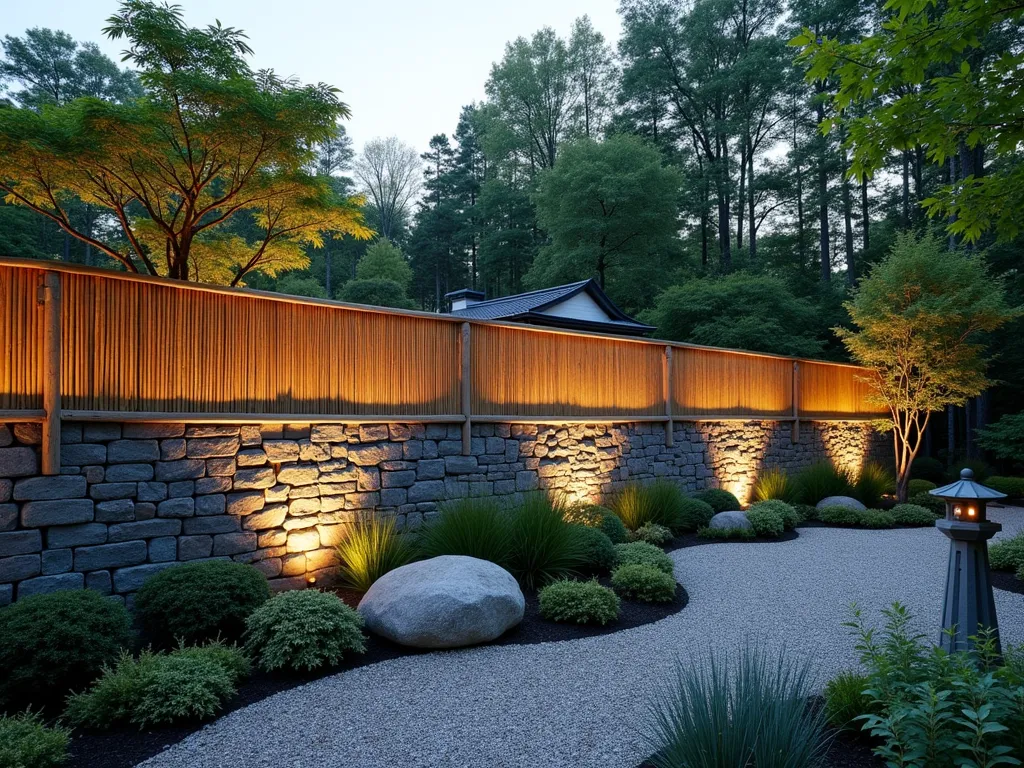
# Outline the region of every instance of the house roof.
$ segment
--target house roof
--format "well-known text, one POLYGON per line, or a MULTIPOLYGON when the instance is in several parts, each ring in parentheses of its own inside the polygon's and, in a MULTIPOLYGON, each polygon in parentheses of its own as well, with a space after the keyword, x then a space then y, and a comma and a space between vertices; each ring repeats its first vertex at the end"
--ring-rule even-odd
POLYGON ((483 320, 513 320, 536 324, 621 334, 640 335, 653 331, 655 327, 640 323, 622 312, 608 297, 594 279, 577 282, 499 298, 475 302, 463 308, 451 311, 453 315, 483 320), (549 314, 545 311, 582 292, 586 292, 610 319, 603 321, 549 314))

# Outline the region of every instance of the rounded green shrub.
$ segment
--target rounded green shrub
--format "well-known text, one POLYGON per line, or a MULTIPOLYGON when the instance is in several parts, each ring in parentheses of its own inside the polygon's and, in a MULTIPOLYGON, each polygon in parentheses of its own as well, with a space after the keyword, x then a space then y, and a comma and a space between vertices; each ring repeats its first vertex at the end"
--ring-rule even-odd
POLYGON ((70 733, 61 727, 48 728, 44 725, 41 718, 38 714, 27 711, 13 716, 0 716, 0 766, 7 768, 57 768, 66 762, 70 733))
POLYGON ((733 511, 741 509, 741 505, 738 499, 731 493, 723 489, 709 488, 695 494, 693 498, 704 502, 711 506, 715 513, 726 511, 733 511))
POLYGON ((539 590, 539 610, 542 617, 552 621, 567 623, 604 625, 617 619, 620 611, 620 600, 613 590, 598 584, 597 580, 587 581, 565 580, 556 581, 539 590))
POLYGON ((868 509, 859 512, 858 525, 865 528, 876 529, 883 529, 892 528, 895 522, 891 514, 881 510, 868 509))
POLYGON ((616 564, 616 553, 614 545, 607 535, 599 529, 577 524, 571 524, 571 528, 582 544, 586 567, 595 572, 607 572, 616 564))
POLYGON ((624 543, 628 541, 628 530, 620 518, 609 510, 605 510, 606 514, 604 514, 599 527, 601 531, 605 533, 614 544, 624 543))
POLYGON ((654 567, 647 565, 622 565, 615 569, 611 578, 611 584, 615 591, 624 597, 643 602, 669 602, 674 599, 676 591, 676 582, 672 576, 654 567))
POLYGON ((103 596, 92 590, 73 590, 27 597, 0 611, 0 710, 14 711, 30 706, 51 706, 62 703, 68 691, 83 688, 100 675, 104 665, 116 661, 123 647, 131 647, 134 642, 130 616, 122 603, 103 596))
POLYGON ((133 715, 132 722, 143 728, 185 721, 199 721, 212 718, 235 693, 235 687, 230 672, 213 659, 195 655, 170 654, 159 658, 152 670, 133 715))
POLYGON ((929 491, 934 489, 938 486, 932 481, 923 479, 911 479, 908 483, 908 496, 912 497, 929 491))
POLYGON ((754 532, 757 536, 769 538, 776 538, 784 532, 785 528, 782 514, 775 509, 761 505, 755 505, 748 510, 746 514, 754 532))
POLYGON ((1021 565, 1016 571, 1015 575, 1018 580, 1024 581, 1024 565, 1021 565))
POLYGON ((960 459, 947 469, 945 475, 946 482, 954 482, 960 478, 961 471, 966 468, 971 468, 975 482, 984 483, 993 474, 991 466, 984 461, 979 459, 960 459))
POLYGON ((674 571, 674 565, 672 559, 658 547, 644 542, 633 542, 625 544, 616 545, 617 562, 618 566, 633 564, 646 565, 651 566, 671 575, 674 571))
POLYGON ((751 506, 750 510, 759 510, 766 509, 772 511, 781 517, 785 529, 790 530, 796 527, 802 520, 800 515, 793 506, 785 502, 778 500, 767 500, 769 501, 759 502, 751 506))
POLYGON ((791 505, 792 506, 798 517, 799 522, 810 521, 818 520, 818 510, 814 505, 799 503, 791 505))
POLYGON ((993 569, 1013 571, 1024 567, 1024 530, 1011 538, 1002 538, 991 543, 988 548, 990 565, 993 569))
POLYGON ((595 505, 577 505, 567 509, 564 516, 567 522, 599 529, 609 537, 613 544, 627 542, 628 532, 621 520, 613 511, 607 508, 595 505))
POLYGON ((714 508, 706 502, 699 499, 686 497, 680 501, 680 520, 679 531, 695 531, 708 525, 715 512, 714 508))
POLYGON ((665 527, 657 524, 648 522, 629 535, 630 541, 643 541, 658 546, 666 544, 673 539, 672 531, 665 527))
POLYGON ((825 708, 828 721, 834 728, 841 729, 847 728, 859 729, 859 725, 854 722, 856 718, 872 712, 871 698, 863 693, 870 686, 866 676, 850 672, 844 672, 828 682, 825 688, 825 708))
POLYGON ((229 674, 236 684, 248 678, 251 673, 251 663, 243 651, 237 645, 230 645, 218 640, 199 646, 182 646, 172 652, 172 655, 196 657, 211 660, 223 667, 229 674))
POLYGON ((936 484, 936 486, 944 483, 946 470, 945 465, 939 460, 929 457, 917 457, 911 462, 911 478, 926 480, 936 484))
POLYGON ((362 617, 334 594, 309 589, 282 593, 265 602, 248 618, 245 636, 245 650, 261 670, 268 672, 280 669, 295 671, 310 671, 326 666, 336 666, 348 653, 365 653, 366 645, 362 617))
POLYGON ((1024 477, 992 476, 986 480, 985 484, 992 488, 1005 494, 1011 498, 1020 498, 1024 497, 1024 477))
POLYGON ((818 514, 818 519, 822 522, 830 525, 845 526, 859 526, 861 519, 861 510, 854 509, 846 506, 837 505, 825 507, 817 510, 818 514))
POLYGON ((893 522, 898 525, 921 527, 934 526, 937 517, 929 510, 923 507, 911 504, 897 504, 888 513, 892 518, 893 522))
POLYGON ((215 560, 178 565, 159 572, 145 581, 135 598, 135 612, 144 633, 154 646, 166 648, 181 642, 192 645, 219 638, 231 641, 238 640, 244 631, 247 617, 270 597, 266 576, 251 566, 236 562, 215 560))
POLYGON ((932 511, 935 516, 942 517, 945 515, 945 503, 941 498, 934 496, 927 492, 924 492, 908 496, 908 503, 918 506, 924 507, 932 511))

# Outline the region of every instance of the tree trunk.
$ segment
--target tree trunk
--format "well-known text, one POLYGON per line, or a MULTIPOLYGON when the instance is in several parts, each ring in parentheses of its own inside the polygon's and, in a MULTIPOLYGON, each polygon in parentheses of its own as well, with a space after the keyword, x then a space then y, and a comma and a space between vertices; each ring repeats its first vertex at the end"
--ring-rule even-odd
MULTIPOLYGON (((831 277, 831 266, 828 212, 828 185, 826 161, 827 145, 823 140, 821 153, 818 159, 819 227, 820 273, 821 282, 829 284, 831 277)), ((819 125, 824 119, 824 105, 822 99, 824 86, 820 84, 815 88, 818 96, 816 109, 819 125)))
POLYGON ((947 466, 952 467, 956 457, 956 415, 954 406, 950 405, 947 408, 947 466))
MULTIPOLYGON (((847 172, 847 155, 845 147, 840 146, 841 167, 840 178, 842 186, 842 196, 844 219, 846 274, 847 285, 853 285, 855 276, 854 241, 852 218, 852 202, 847 172)), ((840 140, 841 144, 845 143, 845 128, 841 131, 840 140)))
POLYGON ((332 298, 332 255, 330 250, 328 249, 325 254, 325 286, 327 297, 328 299, 332 298))
POLYGON ((903 164, 902 173, 902 226, 909 229, 910 223, 910 156, 908 151, 904 150, 902 154, 902 160, 903 164))
POLYGON ((869 249, 870 245, 870 222, 868 192, 868 182, 866 174, 861 181, 861 195, 862 237, 863 241, 862 248, 862 253, 866 253, 869 249))
POLYGON ((745 136, 741 145, 740 158, 740 171, 738 192, 737 219, 737 250, 741 250, 743 246, 744 224, 746 197, 747 146, 747 140, 745 136))
POLYGON ((755 195, 754 176, 753 153, 752 151, 748 153, 748 192, 749 208, 748 212, 749 230, 748 240, 749 244, 749 261, 752 262, 756 260, 757 252, 755 210, 755 195))

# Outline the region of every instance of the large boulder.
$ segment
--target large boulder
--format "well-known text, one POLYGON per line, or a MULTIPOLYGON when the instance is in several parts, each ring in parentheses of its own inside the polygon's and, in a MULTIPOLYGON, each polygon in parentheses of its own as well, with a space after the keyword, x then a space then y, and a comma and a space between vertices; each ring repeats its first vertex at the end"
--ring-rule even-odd
POLYGON ((848 496, 832 496, 823 499, 817 503, 816 508, 820 510, 829 507, 845 507, 857 510, 865 510, 866 506, 856 499, 848 496))
POLYGON ((399 567, 389 572, 375 582, 362 598, 358 607, 370 631, 406 646, 435 649, 460 647, 493 640, 523 620, 525 599, 519 585, 509 572, 491 562, 466 556, 441 556, 399 567))
POLYGON ((716 514, 710 519, 709 527, 716 529, 751 529, 752 525, 744 512, 740 511, 724 511, 716 514))

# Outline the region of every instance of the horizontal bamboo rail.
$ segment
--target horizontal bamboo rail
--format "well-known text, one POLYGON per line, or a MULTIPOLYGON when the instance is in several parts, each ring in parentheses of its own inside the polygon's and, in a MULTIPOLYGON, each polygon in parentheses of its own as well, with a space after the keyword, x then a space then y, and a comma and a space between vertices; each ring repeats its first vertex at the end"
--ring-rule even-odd
POLYGON ((868 373, 857 366, 663 341, 364 306, 168 280, 52 262, 0 258, 0 421, 32 421, 46 424, 51 472, 59 420, 221 423, 331 423, 435 422, 462 424, 464 450, 468 450, 472 423, 590 423, 655 422, 664 424, 670 446, 674 422, 770 420, 793 423, 796 434, 800 420, 867 420, 882 415, 868 403, 868 373))

